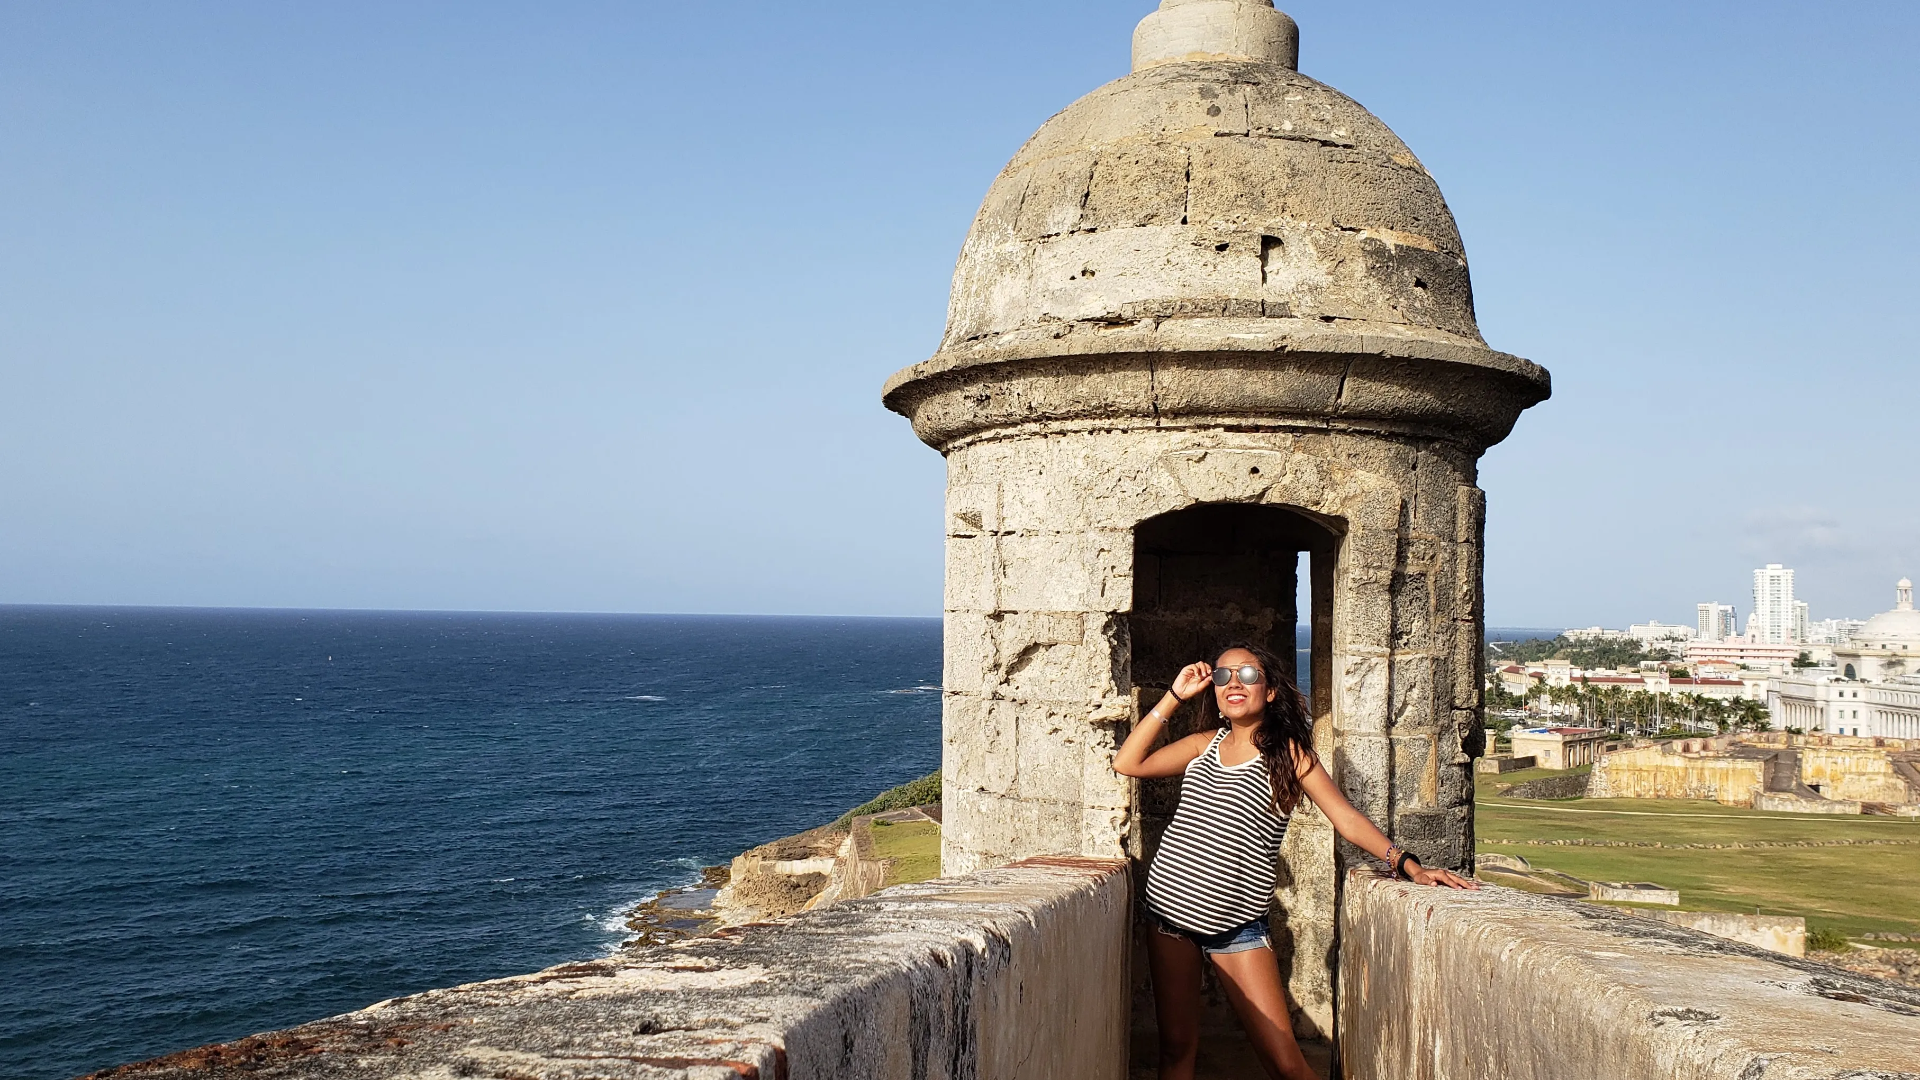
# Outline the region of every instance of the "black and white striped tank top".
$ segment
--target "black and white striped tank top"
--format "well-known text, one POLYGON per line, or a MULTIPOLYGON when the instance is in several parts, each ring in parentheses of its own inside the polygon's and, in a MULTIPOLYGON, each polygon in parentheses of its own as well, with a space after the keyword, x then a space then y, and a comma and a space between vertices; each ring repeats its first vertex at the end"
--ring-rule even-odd
POLYGON ((1149 867, 1145 897, 1147 909, 1178 928, 1198 933, 1220 933, 1268 915, 1277 882, 1277 858, 1289 819, 1273 808, 1272 786, 1260 754, 1237 766, 1222 765, 1218 750, 1228 730, 1222 728, 1204 752, 1186 767, 1178 806, 1149 867))

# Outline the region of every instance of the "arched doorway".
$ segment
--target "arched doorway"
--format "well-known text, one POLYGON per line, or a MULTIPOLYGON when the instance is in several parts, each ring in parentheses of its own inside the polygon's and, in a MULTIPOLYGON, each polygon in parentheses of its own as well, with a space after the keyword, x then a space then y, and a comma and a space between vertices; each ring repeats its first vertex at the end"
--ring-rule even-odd
MULTIPOLYGON (((1151 518, 1134 527, 1133 606, 1128 620, 1135 717, 1158 701, 1178 670, 1234 640, 1253 640, 1275 653, 1309 697, 1324 753, 1334 702, 1333 595, 1345 523, 1289 507, 1255 504, 1201 504, 1151 518)), ((1333 926, 1290 925, 1284 914, 1275 920, 1273 942, 1283 977, 1308 996, 1323 997, 1331 990, 1333 926)), ((1280 867, 1282 897, 1297 887, 1328 893, 1319 905, 1330 915, 1334 877, 1331 835, 1315 837, 1297 820, 1282 860, 1315 864, 1280 867)), ((1136 883, 1144 882, 1144 866, 1178 803, 1178 780, 1140 781, 1128 846, 1137 866, 1136 883)), ((1137 1052, 1151 1052, 1152 1002, 1144 954, 1136 963, 1135 1026, 1137 1052)), ((1207 1026, 1220 1040, 1237 1041, 1238 1029, 1224 1000, 1210 987, 1207 1026)), ((1196 719, 1190 706, 1176 717, 1168 738, 1190 734, 1196 719)), ((1296 1018, 1301 1034, 1328 1034, 1296 1018)))

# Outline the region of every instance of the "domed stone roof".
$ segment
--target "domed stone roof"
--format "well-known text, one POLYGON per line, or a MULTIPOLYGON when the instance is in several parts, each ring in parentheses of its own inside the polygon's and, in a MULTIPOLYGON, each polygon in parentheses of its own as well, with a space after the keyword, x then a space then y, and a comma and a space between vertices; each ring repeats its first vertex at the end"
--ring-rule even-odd
POLYGON ((1904 578, 1896 586, 1897 601, 1895 609, 1872 616, 1853 637, 1852 644, 1857 649, 1890 649, 1896 651, 1920 651, 1920 612, 1913 607, 1911 581, 1904 578))
POLYGON ((1548 373, 1528 361, 1487 348, 1476 325, 1468 267, 1458 229, 1436 182, 1390 128, 1355 101, 1294 69, 1298 37, 1293 23, 1267 0, 1167 0, 1135 33, 1135 71, 1083 97, 1043 125, 993 183, 958 260, 943 345, 933 360, 901 372, 888 384, 889 406, 914 414, 896 392, 917 381, 984 365, 1057 357, 1113 357, 1172 353, 1295 354, 1336 360, 1296 371, 1292 387, 1271 386, 1279 411, 1381 413, 1408 406, 1430 422, 1449 410, 1429 389, 1393 402, 1339 401, 1341 358, 1361 354, 1398 362, 1473 369, 1473 389, 1504 398, 1491 413, 1467 418, 1485 442, 1499 441, 1522 409, 1548 396, 1548 373))

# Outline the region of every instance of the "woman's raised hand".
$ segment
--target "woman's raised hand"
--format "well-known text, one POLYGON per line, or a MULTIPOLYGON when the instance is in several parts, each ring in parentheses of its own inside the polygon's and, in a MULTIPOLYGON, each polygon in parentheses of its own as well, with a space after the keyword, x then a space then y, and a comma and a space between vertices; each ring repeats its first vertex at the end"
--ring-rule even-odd
POLYGON ((1174 681, 1171 691, 1174 695, 1183 701, 1191 700, 1207 687, 1213 671, 1211 665, 1203 661, 1186 666, 1181 670, 1174 681))

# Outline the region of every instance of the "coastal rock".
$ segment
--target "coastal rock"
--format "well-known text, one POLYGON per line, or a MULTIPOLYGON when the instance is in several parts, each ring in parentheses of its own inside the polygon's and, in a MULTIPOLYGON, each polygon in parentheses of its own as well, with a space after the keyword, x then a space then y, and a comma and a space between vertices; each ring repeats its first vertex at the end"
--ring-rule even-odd
POLYGON ((850 831, 830 824, 755 847, 732 859, 729 883, 719 891, 713 909, 722 922, 729 925, 767 920, 805 910, 826 888, 850 831))

